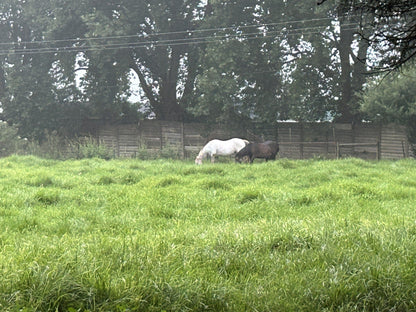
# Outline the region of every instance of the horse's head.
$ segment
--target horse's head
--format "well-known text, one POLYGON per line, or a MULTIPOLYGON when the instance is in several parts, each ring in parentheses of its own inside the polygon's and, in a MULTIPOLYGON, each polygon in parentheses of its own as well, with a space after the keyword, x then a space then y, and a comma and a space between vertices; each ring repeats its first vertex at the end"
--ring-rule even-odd
POLYGON ((246 163, 250 162, 250 159, 248 155, 242 155, 244 156, 238 155, 236 155, 235 158, 235 162, 242 163, 246 163))
POLYGON ((195 159, 195 164, 200 165, 202 164, 202 158, 199 154, 195 159))
POLYGON ((247 145, 247 146, 243 148, 239 151, 236 153, 235 157, 235 161, 239 163, 246 162, 250 159, 249 153, 251 146, 252 145, 247 145))

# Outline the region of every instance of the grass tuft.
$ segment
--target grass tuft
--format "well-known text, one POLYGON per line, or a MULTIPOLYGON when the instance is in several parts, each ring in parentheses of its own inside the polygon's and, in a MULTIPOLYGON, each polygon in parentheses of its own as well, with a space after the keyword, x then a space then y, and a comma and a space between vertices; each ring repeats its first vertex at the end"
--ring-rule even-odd
POLYGON ((245 190, 238 194, 238 201, 240 204, 244 204, 249 202, 257 200, 261 200, 263 198, 263 194, 260 191, 256 190, 245 190))
POLYGON ((99 178, 98 183, 100 185, 109 185, 115 183, 115 179, 114 181, 113 177, 107 176, 103 176, 99 178))
POLYGON ((47 188, 41 188, 34 194, 34 199, 38 202, 43 204, 50 205, 58 203, 61 195, 59 190, 57 189, 47 188))

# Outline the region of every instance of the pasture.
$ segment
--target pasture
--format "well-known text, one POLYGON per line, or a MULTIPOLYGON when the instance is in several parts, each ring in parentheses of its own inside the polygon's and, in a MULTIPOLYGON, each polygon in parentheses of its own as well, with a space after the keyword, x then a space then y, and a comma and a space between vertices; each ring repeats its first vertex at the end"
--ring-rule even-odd
POLYGON ((131 159, 106 161, 97 159, 59 161, 13 156, 0 160, 0 311, 310 311, 408 311, 416 309, 416 162, 412 160, 370 162, 356 159, 332 160, 278 160, 251 164, 219 163, 197 166, 192 162, 163 160, 145 161, 131 159))

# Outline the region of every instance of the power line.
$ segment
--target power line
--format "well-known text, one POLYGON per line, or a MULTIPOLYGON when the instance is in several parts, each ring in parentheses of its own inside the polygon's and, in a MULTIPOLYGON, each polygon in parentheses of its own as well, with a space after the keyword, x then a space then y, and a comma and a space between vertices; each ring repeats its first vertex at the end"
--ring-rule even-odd
MULTIPOLYGON (((273 27, 285 25, 304 23, 333 20, 333 18, 329 17, 323 18, 318 18, 303 20, 288 21, 272 23, 267 23, 247 25, 239 25, 223 27, 202 29, 190 30, 177 31, 165 32, 157 32, 147 35, 147 37, 169 36, 176 35, 184 34, 189 35, 194 33, 215 32, 233 30, 238 30, 250 28, 260 28, 273 27)), ((76 43, 86 41, 110 40, 115 39, 123 39, 136 38, 139 36, 136 34, 134 35, 129 35, 107 36, 99 37, 79 38, 61 39, 45 40, 31 41, 9 42, 0 42, 0 46, 5 45, 40 44, 53 43, 72 42, 76 43)), ((328 25, 323 25, 320 27, 325 27, 328 25)))
MULTIPOLYGON (((14 49, 13 51, 7 50, 0 50, 0 55, 12 55, 37 54, 71 52, 78 52, 102 50, 108 50, 134 48, 152 48, 168 46, 191 45, 195 45, 216 42, 221 42, 233 40, 249 40, 271 38, 280 35, 292 36, 299 35, 307 35, 321 33, 320 29, 328 27, 326 25, 324 26, 306 27, 296 28, 288 30, 282 30, 268 31, 264 33, 259 32, 243 34, 231 34, 189 38, 157 40, 150 40, 139 42, 108 43, 95 45, 88 45, 56 47, 30 48, 14 49)), ((348 24, 343 24, 348 28, 343 28, 346 30, 353 30, 357 27, 355 23, 348 24)))

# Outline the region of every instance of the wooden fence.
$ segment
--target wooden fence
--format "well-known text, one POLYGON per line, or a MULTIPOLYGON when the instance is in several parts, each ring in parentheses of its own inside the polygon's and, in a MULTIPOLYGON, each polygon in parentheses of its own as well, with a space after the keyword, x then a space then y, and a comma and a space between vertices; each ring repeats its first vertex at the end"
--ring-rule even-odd
POLYGON ((346 124, 318 123, 311 123, 303 124, 291 122, 284 122, 271 126, 254 124, 231 130, 224 126, 218 125, 211 127, 204 124, 192 123, 170 122, 154 120, 146 120, 136 124, 124 124, 116 125, 102 124, 95 127, 95 134, 98 140, 114 151, 116 157, 136 157, 140 151, 157 152, 168 149, 174 150, 182 158, 194 158, 205 143, 212 138, 225 139, 233 137, 242 137, 251 141, 278 140, 280 147, 279 157, 302 159, 314 157, 320 157, 332 159, 340 157, 356 157, 368 159, 398 159, 412 156, 404 127, 392 124, 383 126, 369 123, 356 125, 346 124))

